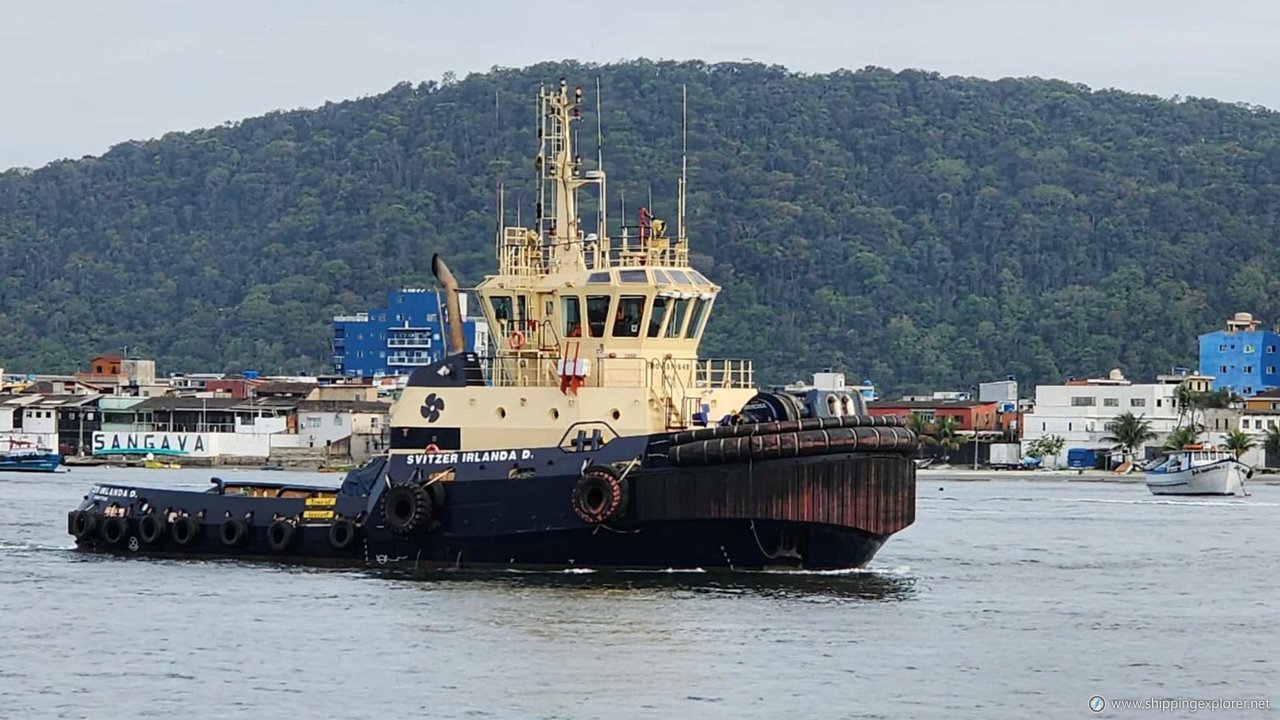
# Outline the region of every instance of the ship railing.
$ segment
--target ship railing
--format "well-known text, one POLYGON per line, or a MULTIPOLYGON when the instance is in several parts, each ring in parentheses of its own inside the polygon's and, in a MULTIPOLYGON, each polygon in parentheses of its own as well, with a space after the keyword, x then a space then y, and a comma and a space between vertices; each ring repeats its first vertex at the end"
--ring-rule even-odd
MULTIPOLYGON (((552 356, 503 352, 493 357, 481 358, 481 363, 487 382, 496 387, 559 387, 562 383, 561 358, 552 356)), ((578 358, 587 361, 588 372, 585 384, 589 386, 614 387, 648 387, 650 383, 649 362, 643 358, 599 357, 591 355, 578 358)))
POLYGON ((752 362, 747 359, 701 359, 696 362, 694 377, 694 386, 698 388, 739 388, 752 389, 756 387, 752 362))

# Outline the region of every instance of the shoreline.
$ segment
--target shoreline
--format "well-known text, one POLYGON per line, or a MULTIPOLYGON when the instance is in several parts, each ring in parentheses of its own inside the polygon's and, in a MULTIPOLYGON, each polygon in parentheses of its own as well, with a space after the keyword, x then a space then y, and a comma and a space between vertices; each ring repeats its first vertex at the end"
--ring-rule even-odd
MULTIPOLYGON (((917 469, 917 482, 924 480, 944 480, 956 482, 986 482, 1005 479, 1030 480, 1047 480, 1073 482, 1113 483, 1120 484, 1144 484, 1144 475, 1140 472, 1122 474, 1101 470, 1014 470, 990 469, 949 466, 935 467, 917 469)), ((1265 473, 1256 475, 1247 482, 1256 485, 1280 485, 1280 474, 1265 473)))

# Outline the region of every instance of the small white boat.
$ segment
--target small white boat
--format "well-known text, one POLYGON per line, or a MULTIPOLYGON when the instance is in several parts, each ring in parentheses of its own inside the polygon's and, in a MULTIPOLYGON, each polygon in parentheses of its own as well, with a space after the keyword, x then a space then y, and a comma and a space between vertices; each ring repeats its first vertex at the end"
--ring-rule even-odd
POLYGON ((1225 450, 1188 446, 1182 450, 1171 453, 1161 463, 1145 471, 1146 484, 1151 492, 1158 495, 1247 495, 1243 481, 1253 475, 1252 468, 1236 459, 1233 453, 1225 450))

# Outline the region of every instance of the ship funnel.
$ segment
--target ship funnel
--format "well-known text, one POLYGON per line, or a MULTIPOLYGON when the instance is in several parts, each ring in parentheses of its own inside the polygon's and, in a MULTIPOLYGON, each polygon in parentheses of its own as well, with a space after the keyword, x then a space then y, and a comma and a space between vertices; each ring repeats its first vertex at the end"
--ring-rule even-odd
POLYGON ((439 254, 433 254, 431 264, 432 272, 445 291, 446 310, 448 317, 448 344, 447 353, 452 354, 465 352, 462 319, 458 297, 458 283, 439 254))

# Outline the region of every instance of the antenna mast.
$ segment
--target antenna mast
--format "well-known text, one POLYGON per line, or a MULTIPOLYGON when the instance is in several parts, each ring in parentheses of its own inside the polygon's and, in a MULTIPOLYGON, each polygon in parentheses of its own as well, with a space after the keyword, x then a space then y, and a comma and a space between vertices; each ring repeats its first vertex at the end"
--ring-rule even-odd
POLYGON ((687 179, 687 84, 682 86, 682 139, 681 172, 678 185, 677 232, 677 242, 684 242, 686 237, 685 232, 685 199, 687 179))
POLYGON ((597 231, 599 242, 603 242, 607 234, 607 208, 602 148, 603 143, 602 126, 602 106, 599 75, 595 80, 595 90, 597 122, 597 169, 600 174, 600 180, 597 217, 597 231))

